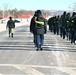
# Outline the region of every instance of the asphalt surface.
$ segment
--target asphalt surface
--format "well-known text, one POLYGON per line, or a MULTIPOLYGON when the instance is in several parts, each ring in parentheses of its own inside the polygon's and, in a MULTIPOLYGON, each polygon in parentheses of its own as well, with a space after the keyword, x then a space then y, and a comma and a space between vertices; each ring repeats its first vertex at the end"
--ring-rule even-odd
POLYGON ((14 32, 14 37, 12 38, 13 37, 8 37, 8 35, 7 31, 1 32, 0 33, 1 37, 0 35, 0 75, 76 75, 76 45, 70 44, 70 41, 68 41, 65 39, 63 40, 59 35, 55 35, 49 31, 45 35, 45 39, 43 49, 43 51, 36 51, 36 47, 34 45, 33 41, 33 37, 32 33, 29 32, 29 25, 23 25, 25 26, 17 27, 14 32))

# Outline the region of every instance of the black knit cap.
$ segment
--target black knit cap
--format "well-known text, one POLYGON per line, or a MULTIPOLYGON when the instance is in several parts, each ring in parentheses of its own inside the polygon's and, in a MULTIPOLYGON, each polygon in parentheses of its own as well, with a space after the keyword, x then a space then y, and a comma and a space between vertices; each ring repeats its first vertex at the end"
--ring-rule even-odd
POLYGON ((41 11, 42 10, 37 10, 36 12, 40 14, 42 14, 41 11))

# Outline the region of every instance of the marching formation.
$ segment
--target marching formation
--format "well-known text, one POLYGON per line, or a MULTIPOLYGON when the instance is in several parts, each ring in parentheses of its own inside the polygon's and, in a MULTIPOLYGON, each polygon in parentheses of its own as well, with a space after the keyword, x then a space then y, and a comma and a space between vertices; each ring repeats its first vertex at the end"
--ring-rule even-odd
POLYGON ((71 15, 71 13, 66 13, 65 10, 61 16, 58 16, 60 15, 52 17, 48 19, 49 30, 55 34, 60 35, 64 40, 65 38, 66 36, 67 38, 67 40, 71 41, 71 45, 73 42, 75 45, 76 35, 76 14, 74 11, 71 15))

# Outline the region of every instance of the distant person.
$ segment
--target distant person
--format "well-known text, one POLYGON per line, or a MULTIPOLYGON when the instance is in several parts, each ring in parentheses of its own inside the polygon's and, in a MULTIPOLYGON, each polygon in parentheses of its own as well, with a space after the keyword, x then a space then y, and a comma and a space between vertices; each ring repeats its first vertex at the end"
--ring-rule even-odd
POLYGON ((13 37, 13 33, 15 26, 15 25, 14 21, 13 21, 11 16, 10 16, 8 21, 7 24, 6 28, 8 28, 9 34, 9 38, 10 36, 13 37))

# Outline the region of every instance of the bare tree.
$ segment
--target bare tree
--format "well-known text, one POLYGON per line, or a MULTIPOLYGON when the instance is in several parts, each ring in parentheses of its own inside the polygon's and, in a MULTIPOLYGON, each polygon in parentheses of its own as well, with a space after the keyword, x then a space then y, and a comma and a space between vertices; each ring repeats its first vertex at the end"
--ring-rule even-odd
POLYGON ((11 7, 9 4, 5 3, 2 5, 3 11, 3 17, 7 15, 9 16, 10 14, 9 10, 11 7))

